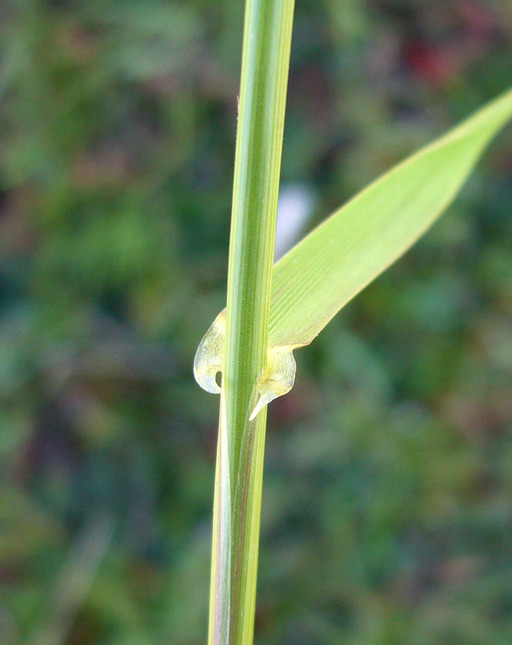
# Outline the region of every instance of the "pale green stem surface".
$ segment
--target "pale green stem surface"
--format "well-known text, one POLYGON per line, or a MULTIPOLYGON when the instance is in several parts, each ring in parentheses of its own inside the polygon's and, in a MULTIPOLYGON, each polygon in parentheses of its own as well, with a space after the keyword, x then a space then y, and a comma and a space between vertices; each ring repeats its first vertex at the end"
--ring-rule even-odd
POLYGON ((266 407, 253 420, 249 418, 258 398, 256 387, 266 371, 272 270, 286 95, 294 5, 294 0, 248 0, 246 6, 238 128, 237 136, 227 295, 225 344, 215 490, 209 640, 210 645, 251 645, 253 636, 266 411, 266 407))

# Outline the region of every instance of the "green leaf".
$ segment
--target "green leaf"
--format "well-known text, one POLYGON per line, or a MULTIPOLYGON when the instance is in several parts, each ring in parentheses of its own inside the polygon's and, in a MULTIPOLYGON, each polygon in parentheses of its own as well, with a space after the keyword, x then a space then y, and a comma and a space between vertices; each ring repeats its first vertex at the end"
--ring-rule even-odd
POLYGON ((407 250, 436 220, 453 200, 489 141, 512 116, 512 91, 509 91, 480 110, 470 118, 388 172, 359 194, 310 233, 274 266, 269 338, 271 347, 299 347, 309 344, 343 306, 407 250))
MULTIPOLYGON (((512 117, 512 89, 487 105, 467 120, 389 171, 364 190, 310 233, 273 267, 267 370, 261 374, 255 389, 257 396, 250 415, 252 419, 271 400, 287 392, 293 386, 295 366, 291 350, 310 343, 342 307, 413 245, 451 203, 490 140, 512 117)), ((220 392, 215 380, 218 372, 225 372, 222 363, 224 349, 223 311, 200 343, 196 356, 195 373, 197 382, 207 391, 220 392)))

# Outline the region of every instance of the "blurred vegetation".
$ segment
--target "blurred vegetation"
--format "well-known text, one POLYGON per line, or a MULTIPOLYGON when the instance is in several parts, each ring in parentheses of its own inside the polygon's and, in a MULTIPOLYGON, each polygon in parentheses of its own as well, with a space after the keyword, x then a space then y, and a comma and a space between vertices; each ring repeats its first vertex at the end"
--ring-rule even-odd
MULTIPOLYGON (((217 401, 194 385, 190 368, 196 344, 224 302, 226 263, 243 4, 226 0, 0 0, 0 641, 8 645, 197 645, 205 640, 217 401)), ((506 644, 512 642, 512 139, 510 129, 496 143, 449 214, 409 254, 350 305, 311 347, 299 352, 296 389, 270 407, 256 639, 261 645, 506 644)), ((506 0, 297 0, 282 180, 311 186, 320 196, 316 222, 392 164, 510 85, 512 62, 512 5, 506 0)))

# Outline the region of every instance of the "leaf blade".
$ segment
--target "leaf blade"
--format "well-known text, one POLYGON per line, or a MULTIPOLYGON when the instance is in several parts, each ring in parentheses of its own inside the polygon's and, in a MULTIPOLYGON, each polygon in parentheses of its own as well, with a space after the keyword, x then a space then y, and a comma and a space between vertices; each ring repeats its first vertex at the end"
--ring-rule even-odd
POLYGON ((387 172, 312 231, 274 266, 269 337, 271 347, 300 347, 310 343, 342 307, 383 271, 408 250, 442 213, 453 200, 488 143, 512 116, 512 90, 490 103, 464 122, 387 172))

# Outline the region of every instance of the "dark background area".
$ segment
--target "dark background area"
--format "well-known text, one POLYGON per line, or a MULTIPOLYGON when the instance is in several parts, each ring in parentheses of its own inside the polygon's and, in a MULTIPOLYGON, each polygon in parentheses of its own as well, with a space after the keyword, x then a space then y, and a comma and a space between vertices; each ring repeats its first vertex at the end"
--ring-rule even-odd
MULTIPOLYGON (((218 399, 201 391, 192 380, 192 357, 203 333, 224 304, 229 220, 243 7, 242 1, 86 0, 0 0, 0 641, 8 645, 195 645, 205 642, 209 577, 210 528, 218 399)), ((298 375, 294 391, 270 405, 255 642, 261 645, 383 644, 440 645, 504 645, 512 642, 512 138, 510 128, 499 137, 449 212, 413 250, 349 305, 311 346, 297 353, 298 375)), ((508 0, 297 0, 283 164, 283 184, 296 183, 318 195, 312 226, 386 169, 512 84, 512 6, 508 0)))

